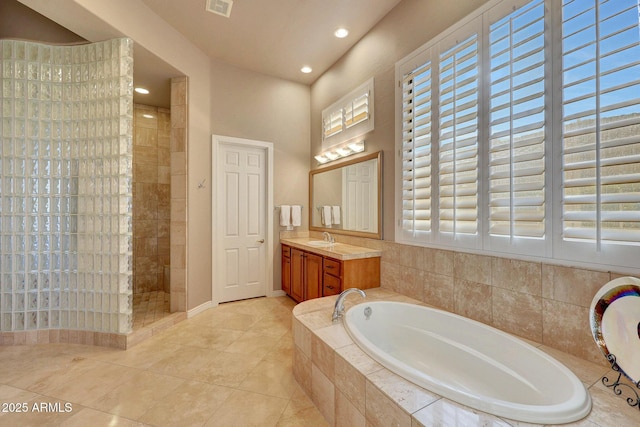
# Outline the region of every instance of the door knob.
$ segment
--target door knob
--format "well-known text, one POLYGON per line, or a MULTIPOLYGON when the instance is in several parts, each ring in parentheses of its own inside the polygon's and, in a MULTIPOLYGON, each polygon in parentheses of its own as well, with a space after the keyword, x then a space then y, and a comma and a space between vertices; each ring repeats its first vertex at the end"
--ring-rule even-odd
POLYGON ((256 242, 258 243, 263 243, 266 241, 263 239, 261 239, 256 242))

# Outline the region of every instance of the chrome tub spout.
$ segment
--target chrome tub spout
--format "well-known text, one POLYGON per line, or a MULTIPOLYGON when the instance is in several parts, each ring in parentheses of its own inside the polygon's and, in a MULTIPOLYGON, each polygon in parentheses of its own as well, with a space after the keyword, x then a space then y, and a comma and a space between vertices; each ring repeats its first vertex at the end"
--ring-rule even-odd
POLYGON ((366 293, 358 288, 350 288, 341 292, 337 299, 335 303, 332 319, 333 322, 338 322, 342 317, 344 313, 344 301, 347 295, 351 294, 356 292, 360 294, 363 298, 366 297, 366 293))

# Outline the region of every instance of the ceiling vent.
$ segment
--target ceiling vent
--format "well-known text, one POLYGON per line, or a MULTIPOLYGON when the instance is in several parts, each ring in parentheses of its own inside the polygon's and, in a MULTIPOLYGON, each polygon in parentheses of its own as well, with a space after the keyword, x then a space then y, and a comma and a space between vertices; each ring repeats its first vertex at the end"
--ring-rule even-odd
POLYGON ((233 0, 206 0, 206 10, 213 13, 229 18, 231 13, 231 11, 233 4, 233 0))

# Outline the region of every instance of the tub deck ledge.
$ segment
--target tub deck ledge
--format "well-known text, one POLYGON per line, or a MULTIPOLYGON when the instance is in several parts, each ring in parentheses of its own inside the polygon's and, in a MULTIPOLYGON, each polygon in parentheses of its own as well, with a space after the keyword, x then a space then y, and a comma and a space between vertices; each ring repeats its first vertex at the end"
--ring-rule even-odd
MULTIPOLYGON (((331 317, 336 295, 307 301, 299 304, 294 308, 292 325, 294 346, 293 369, 296 380, 318 408, 330 425, 366 426, 368 422, 372 426, 393 425, 411 427, 450 424, 453 417, 460 426, 507 426, 518 425, 516 421, 498 417, 461 405, 414 384, 385 368, 366 354, 353 341, 341 323, 332 324, 331 317)), ((624 399, 615 395, 601 383, 600 378, 606 374, 611 377, 611 370, 605 364, 599 365, 534 342, 518 337, 528 343, 551 355, 570 369, 588 388, 592 398, 592 411, 587 417, 574 424, 583 426, 640 425, 640 411, 627 405, 624 399)), ((384 288, 367 289, 366 301, 396 301, 425 305, 419 301, 384 288)), ((346 309, 363 302, 358 297, 344 301, 346 309)))

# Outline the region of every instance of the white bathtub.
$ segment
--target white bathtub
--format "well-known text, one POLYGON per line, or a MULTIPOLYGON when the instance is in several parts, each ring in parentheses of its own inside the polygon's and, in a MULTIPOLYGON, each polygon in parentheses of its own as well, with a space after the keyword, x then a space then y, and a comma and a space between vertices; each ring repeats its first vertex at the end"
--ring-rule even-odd
POLYGON ((586 416, 591 411, 591 398, 581 381, 567 368, 552 357, 517 338, 484 324, 447 312, 413 304, 385 301, 359 303, 347 311, 344 318, 344 324, 350 336, 366 353, 391 371, 416 384, 461 404, 492 414, 520 421, 544 424, 556 424, 576 421, 586 416), (371 310, 371 314, 366 316, 367 308, 371 310))

